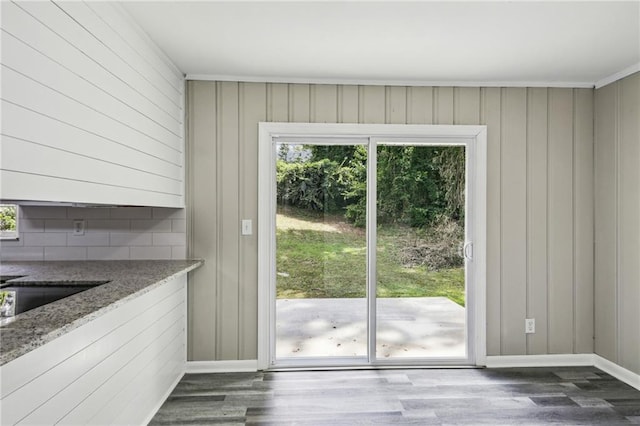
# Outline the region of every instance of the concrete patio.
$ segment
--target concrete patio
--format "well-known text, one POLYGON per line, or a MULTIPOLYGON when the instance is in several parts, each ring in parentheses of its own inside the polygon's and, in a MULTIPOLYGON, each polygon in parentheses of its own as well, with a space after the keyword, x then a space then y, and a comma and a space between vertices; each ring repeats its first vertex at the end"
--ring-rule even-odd
MULTIPOLYGON (((366 330, 366 298, 340 298, 336 299, 277 299, 276 304, 276 358, 305 357, 343 357, 366 356, 367 335, 366 330)), ((444 297, 377 298, 377 358, 418 358, 441 357, 461 357, 465 355, 465 308, 444 297)))

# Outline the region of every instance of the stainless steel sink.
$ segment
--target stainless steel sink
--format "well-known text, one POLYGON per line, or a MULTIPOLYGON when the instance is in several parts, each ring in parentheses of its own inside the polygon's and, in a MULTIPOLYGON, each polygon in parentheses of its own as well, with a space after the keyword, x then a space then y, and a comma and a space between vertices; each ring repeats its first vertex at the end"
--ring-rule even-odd
POLYGON ((6 282, 0 285, 0 317, 7 318, 56 301, 101 285, 105 284, 110 281, 80 281, 78 282, 16 282, 14 283, 6 282))

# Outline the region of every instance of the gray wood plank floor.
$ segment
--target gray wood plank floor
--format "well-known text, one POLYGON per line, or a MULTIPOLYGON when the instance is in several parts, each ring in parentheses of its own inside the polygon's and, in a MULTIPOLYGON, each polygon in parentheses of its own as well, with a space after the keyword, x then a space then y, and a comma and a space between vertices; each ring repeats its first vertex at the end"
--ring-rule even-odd
POLYGON ((194 425, 223 424, 273 425, 355 425, 378 424, 457 425, 487 424, 492 425, 611 425, 640 424, 640 391, 593 367, 570 368, 456 369, 410 369, 242 373, 185 375, 150 423, 154 425, 194 425))

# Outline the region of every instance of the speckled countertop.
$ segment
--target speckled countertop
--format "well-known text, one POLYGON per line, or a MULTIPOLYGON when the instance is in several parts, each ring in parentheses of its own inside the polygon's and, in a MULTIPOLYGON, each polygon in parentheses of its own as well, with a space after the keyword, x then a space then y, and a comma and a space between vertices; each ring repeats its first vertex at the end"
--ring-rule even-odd
POLYGON ((141 260, 139 261, 57 261, 35 262, 3 262, 0 266, 0 277, 23 276, 9 282, 65 282, 110 281, 107 283, 15 316, 7 324, 0 326, 0 365, 3 365, 24 354, 98 317, 128 301, 145 293, 173 278, 188 272, 200 266, 203 262, 199 260, 141 260))

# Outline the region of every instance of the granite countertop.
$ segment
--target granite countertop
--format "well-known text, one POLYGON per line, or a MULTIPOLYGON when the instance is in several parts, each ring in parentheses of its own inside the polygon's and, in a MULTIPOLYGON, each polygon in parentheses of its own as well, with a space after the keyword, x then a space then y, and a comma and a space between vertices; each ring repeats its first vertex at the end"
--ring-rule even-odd
POLYGON ((8 282, 33 282, 65 282, 69 284, 96 281, 109 281, 109 282, 15 316, 0 326, 0 366, 5 364, 46 343, 98 317, 128 301, 145 293, 173 278, 202 266, 203 260, 132 260, 130 261, 55 261, 33 262, 3 262, 0 266, 0 275, 4 278, 12 276, 23 276, 8 282))

